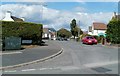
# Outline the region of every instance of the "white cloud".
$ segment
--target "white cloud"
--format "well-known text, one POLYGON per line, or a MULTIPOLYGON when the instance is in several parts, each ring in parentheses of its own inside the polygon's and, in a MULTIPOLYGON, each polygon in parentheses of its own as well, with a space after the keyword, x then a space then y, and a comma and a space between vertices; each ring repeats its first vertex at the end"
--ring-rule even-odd
POLYGON ((44 7, 43 6, 43 11, 40 5, 32 5, 16 4, 6 4, 1 6, 2 8, 2 12, 0 12, 0 14, 3 14, 2 16, 0 15, 0 18, 3 18, 6 11, 8 11, 8 10, 12 12, 12 16, 13 15, 17 17, 25 17, 26 22, 27 21, 38 22, 38 24, 41 20, 41 14, 43 18, 42 17, 42 21, 45 27, 53 27, 58 30, 59 29, 63 27, 64 28, 70 29, 70 24, 71 20, 75 18, 77 20, 77 24, 79 20, 80 22, 80 26, 82 29, 86 29, 87 30, 89 25, 91 25, 93 21, 100 22, 108 23, 111 18, 112 14, 112 12, 108 12, 106 13, 102 12, 98 13, 94 13, 90 14, 92 13, 78 12, 78 13, 67 11, 62 11, 48 8, 44 7))
POLYGON ((1 0, 1 2, 45 2, 47 0, 1 0))
POLYGON ((78 12, 86 12, 88 10, 82 7, 77 7, 73 9, 78 12))

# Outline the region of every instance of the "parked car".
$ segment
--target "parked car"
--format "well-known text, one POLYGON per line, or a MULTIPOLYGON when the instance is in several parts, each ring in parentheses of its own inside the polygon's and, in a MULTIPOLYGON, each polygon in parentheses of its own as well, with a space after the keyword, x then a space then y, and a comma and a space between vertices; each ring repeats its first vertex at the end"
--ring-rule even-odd
POLYGON ((68 41, 68 39, 66 38, 59 37, 55 40, 64 41, 68 41))
POLYGON ((87 36, 83 38, 82 41, 83 44, 97 44, 97 40, 93 37, 91 36, 87 36))

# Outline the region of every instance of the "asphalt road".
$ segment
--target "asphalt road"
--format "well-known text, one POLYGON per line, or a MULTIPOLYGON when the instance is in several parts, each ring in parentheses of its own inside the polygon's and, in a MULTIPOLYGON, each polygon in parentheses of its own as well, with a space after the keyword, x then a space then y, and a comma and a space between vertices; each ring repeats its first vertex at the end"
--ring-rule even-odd
POLYGON ((50 60, 43 62, 33 64, 22 67, 12 69, 4 70, 3 73, 6 74, 118 74, 118 48, 108 47, 100 45, 101 44, 95 45, 86 45, 79 43, 81 42, 69 41, 50 41, 47 43, 53 43, 62 47, 64 52, 60 55, 50 60))
POLYGON ((25 63, 30 62, 32 61, 41 59, 52 55, 58 53, 61 49, 59 46, 53 43, 51 44, 50 42, 49 45, 46 41, 46 44, 48 44, 48 46, 40 46, 32 48, 22 50, 18 51, 20 50, 16 51, 12 51, 16 53, 11 54, 9 53, 11 52, 7 52, 10 54, 7 54, 2 55, 2 67, 11 66, 25 63))

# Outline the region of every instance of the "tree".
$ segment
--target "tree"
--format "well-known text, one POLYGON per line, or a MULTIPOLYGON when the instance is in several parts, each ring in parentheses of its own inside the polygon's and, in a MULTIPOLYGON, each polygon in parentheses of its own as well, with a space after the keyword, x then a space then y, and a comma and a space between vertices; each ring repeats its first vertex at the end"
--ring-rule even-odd
POLYGON ((81 29, 79 28, 78 27, 75 19, 73 19, 70 24, 71 30, 71 32, 74 37, 75 40, 75 36, 78 36, 83 33, 81 29))
POLYGON ((108 23, 107 28, 107 32, 106 30, 107 37, 106 37, 108 42, 109 40, 111 43, 118 44, 120 43, 120 37, 119 33, 120 27, 120 20, 118 19, 113 19, 108 23))
POLYGON ((74 40, 76 35, 77 37, 78 32, 77 23, 76 25, 76 21, 77 20, 73 19, 70 24, 71 30, 71 32, 74 37, 74 40))
POLYGON ((71 32, 66 29, 62 28, 61 29, 57 31, 58 36, 60 37, 67 38, 71 37, 71 32))

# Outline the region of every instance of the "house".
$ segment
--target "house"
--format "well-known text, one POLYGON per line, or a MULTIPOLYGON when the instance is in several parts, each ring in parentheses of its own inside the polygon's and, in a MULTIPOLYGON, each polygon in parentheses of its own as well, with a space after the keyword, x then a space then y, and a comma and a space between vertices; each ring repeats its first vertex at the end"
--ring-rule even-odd
POLYGON ((43 28, 43 34, 42 38, 45 39, 49 39, 56 40, 57 34, 56 30, 53 28, 43 28))
POLYGON ((92 35, 92 26, 89 26, 88 30, 88 34, 92 35))
POLYGON ((6 21, 12 21, 19 22, 23 22, 24 20, 24 18, 18 18, 14 16, 11 15, 13 14, 9 11, 7 11, 4 18, 1 20, 6 21))
POLYGON ((118 13, 118 16, 116 12, 114 12, 113 15, 112 19, 120 19, 120 15, 118 13))
POLYGON ((88 34, 88 31, 83 31, 83 34, 88 34))
POLYGON ((105 33, 107 29, 107 25, 103 23, 98 22, 94 22, 92 26, 89 26, 89 30, 88 34, 93 35, 99 35, 97 36, 101 35, 105 35, 105 33))

